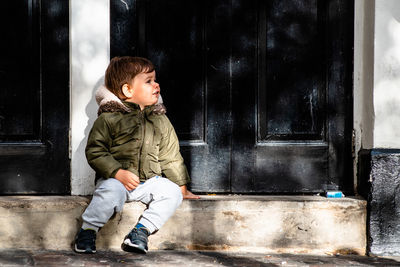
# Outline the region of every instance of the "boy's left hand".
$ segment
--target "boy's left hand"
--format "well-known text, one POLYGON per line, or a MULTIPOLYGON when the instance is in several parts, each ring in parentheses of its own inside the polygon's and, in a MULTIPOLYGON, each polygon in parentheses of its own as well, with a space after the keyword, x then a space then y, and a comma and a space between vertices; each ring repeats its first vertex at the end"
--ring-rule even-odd
POLYGON ((188 190, 186 185, 182 185, 184 186, 180 186, 182 192, 183 198, 184 199, 200 199, 200 196, 194 194, 188 190))

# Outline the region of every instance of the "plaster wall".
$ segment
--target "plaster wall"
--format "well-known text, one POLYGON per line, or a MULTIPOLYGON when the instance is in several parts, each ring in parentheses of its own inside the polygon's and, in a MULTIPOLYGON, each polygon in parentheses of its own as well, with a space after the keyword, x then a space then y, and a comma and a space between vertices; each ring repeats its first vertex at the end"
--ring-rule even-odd
POLYGON ((374 94, 373 99, 375 114, 373 137, 373 148, 400 148, 400 1, 396 0, 375 0, 375 24, 374 53, 375 57, 374 66, 374 94))
POLYGON ((70 0, 70 25, 71 85, 71 149, 70 153, 71 157, 71 191, 72 195, 87 195, 93 193, 94 187, 94 173, 86 161, 84 150, 86 145, 88 135, 92 125, 97 115, 97 105, 94 98, 95 89, 103 82, 104 73, 109 61, 109 0, 70 0))
POLYGON ((355 90, 354 101, 359 103, 358 110, 355 106, 355 127, 359 127, 361 133, 360 171, 358 192, 369 201, 367 226, 368 254, 373 255, 400 255, 399 225, 400 219, 398 215, 400 210, 398 179, 400 156, 398 152, 400 147, 400 27, 400 0, 374 0, 374 1, 357 4, 364 7, 363 18, 374 12, 372 19, 366 19, 364 25, 360 26, 356 23, 356 27, 365 28, 358 37, 362 40, 355 52, 355 62, 354 79, 355 90), (368 127, 364 122, 372 122, 372 127, 368 127), (372 61, 369 52, 373 55, 372 61), (372 93, 372 106, 370 101, 372 93), (370 27, 373 20, 374 26, 370 27), (364 49, 364 53, 360 52, 364 49))
POLYGON ((355 7, 354 40, 354 92, 353 96, 354 100, 354 118, 355 150, 358 151, 361 149, 369 149, 373 148, 374 111, 373 99, 374 65, 374 32, 375 0, 355 0, 355 7))

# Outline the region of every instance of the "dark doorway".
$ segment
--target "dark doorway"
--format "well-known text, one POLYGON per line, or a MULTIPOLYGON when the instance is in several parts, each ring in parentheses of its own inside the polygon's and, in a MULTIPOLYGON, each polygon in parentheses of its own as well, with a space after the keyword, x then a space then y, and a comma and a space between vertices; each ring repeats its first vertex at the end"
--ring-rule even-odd
POLYGON ((352 156, 351 151, 352 117, 353 1, 343 0, 235 0, 193 1, 131 0, 127 1, 111 1, 111 56, 124 55, 138 55, 150 58, 157 66, 157 75, 168 111, 168 115, 175 127, 181 142, 181 150, 192 177, 192 189, 196 192, 271 193, 314 193, 333 188, 353 194, 352 156))
POLYGON ((0 194, 65 194, 70 192, 69 130, 69 1, 57 0, 27 0, 17 1, 0 1, 0 34, 2 38, 0 45, 1 56, 0 63, 0 194))

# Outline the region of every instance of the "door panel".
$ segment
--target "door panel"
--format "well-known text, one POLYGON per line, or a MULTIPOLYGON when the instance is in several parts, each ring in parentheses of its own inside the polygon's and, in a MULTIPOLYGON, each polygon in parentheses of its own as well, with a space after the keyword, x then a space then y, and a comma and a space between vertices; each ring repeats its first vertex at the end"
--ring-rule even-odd
POLYGON ((258 113, 259 117, 258 124, 258 141, 277 140, 324 140, 324 127, 325 115, 323 111, 325 78, 323 70, 325 63, 323 53, 325 46, 323 34, 319 31, 324 27, 325 14, 323 5, 318 5, 318 0, 300 1, 287 0, 281 1, 260 1, 259 26, 259 37, 260 41, 259 52, 259 64, 258 113))
POLYGON ((167 114, 175 128, 181 144, 181 151, 192 178, 191 188, 195 191, 201 191, 230 192, 229 178, 230 164, 230 108, 229 87, 229 50, 230 26, 229 1, 215 1, 211 2, 178 0, 172 1, 155 0, 153 1, 126 1, 128 8, 118 1, 111 1, 111 56, 118 56, 127 55, 148 57, 157 67, 157 79, 161 85, 161 94, 167 108, 167 114), (131 49, 125 49, 126 44, 123 40, 124 35, 132 40, 131 49), (124 17, 130 21, 119 22, 120 17, 124 17))
POLYGON ((204 8, 202 1, 167 1, 160 0, 147 2, 142 11, 146 17, 143 35, 143 40, 144 47, 139 48, 157 67, 157 78, 162 82, 163 96, 166 103, 168 103, 168 111, 181 139, 186 141, 205 142, 205 105, 206 87, 205 70, 206 57, 204 52, 205 42, 204 8), (165 14, 165 10, 169 10, 168 14, 165 14), (180 10, 187 10, 183 14, 180 10), (179 94, 179 98, 173 97, 179 94), (179 121, 173 119, 179 117, 179 121), (168 92, 173 90, 173 94, 168 92), (161 27, 158 25, 166 25, 161 27))
MULTIPOLYGON (((232 177, 232 191, 240 193, 252 192, 265 193, 314 193, 329 189, 336 189, 352 193, 351 142, 351 128, 342 126, 351 124, 352 119, 351 90, 352 32, 345 28, 352 23, 353 4, 349 1, 270 1, 258 1, 258 7, 257 34, 248 30, 237 34, 242 40, 244 35, 258 44, 254 61, 247 61, 247 65, 254 66, 258 84, 248 86, 255 77, 240 71, 238 84, 233 82, 234 101, 233 108, 232 177), (247 98, 239 97, 248 93, 254 85, 254 96, 247 98), (333 71, 332 65, 342 66, 333 71), (254 107, 251 112, 249 107, 254 107)), ((237 49, 233 49, 233 56, 243 53, 242 44, 237 49)), ((237 11, 237 17, 243 16, 242 9, 237 11)), ((233 48, 241 40, 233 40, 233 48)), ((252 17, 250 10, 246 17, 252 17)), ((251 59, 251 51, 246 58, 251 59)), ((252 28, 250 23, 247 28, 252 28)))
POLYGON ((246 1, 242 0, 190 1, 131 0, 126 2, 129 8, 119 1, 111 1, 111 55, 136 55, 148 57, 156 64, 164 101, 181 142, 181 150, 192 177, 192 190, 198 192, 277 193, 303 193, 320 192, 329 188, 352 192, 351 147, 351 94, 352 30, 347 29, 353 22, 353 2, 343 0, 272 0, 246 1), (130 40, 128 45, 123 36, 130 40))
POLYGON ((40 120, 39 99, 39 91, 35 90, 40 82, 38 74, 39 52, 37 48, 39 44, 39 34, 35 19, 35 9, 32 5, 31 1, 5 1, 1 4, 0 15, 0 33, 3 40, 0 44, 1 57, 0 66, 0 78, 2 90, 0 92, 0 135, 2 141, 22 141, 26 139, 39 139, 39 126, 40 120), (20 13, 15 16, 8 16, 9 10, 16 10, 20 13), (13 29, 9 29, 11 24, 13 29))
POLYGON ((3 169, 0 173, 0 194, 29 194, 46 193, 63 194, 69 192, 69 161, 68 154, 69 148, 68 139, 69 117, 69 59, 68 52, 69 48, 68 25, 68 1, 42 1, 36 0, 20 1, 2 1, 0 5, 0 33, 4 40, 0 44, 1 57, 0 65, 0 165, 3 169))
MULTIPOLYGON (((245 27, 257 29, 249 35, 250 31, 243 30, 238 36, 247 36, 259 45, 246 58, 253 59, 251 63, 258 78, 257 83, 247 87, 255 78, 242 72, 238 76, 244 76, 234 86, 233 90, 236 94, 233 111, 235 124, 233 134, 232 192, 264 192, 279 193, 310 192, 321 191, 326 181, 328 170, 328 144, 325 134, 327 115, 324 111, 325 103, 325 79, 324 70, 325 62, 324 55, 325 45, 323 31, 324 27, 325 9, 321 1, 286 1, 260 1, 247 11, 246 17, 259 17, 245 27), (243 104, 240 95, 248 94, 249 90, 253 90, 253 96, 243 104), (251 112, 245 112, 246 107, 255 107, 251 112)), ((232 53, 243 53, 242 44, 232 53)), ((237 10, 237 17, 242 15, 242 8, 237 10)), ((241 40, 234 40, 232 44, 238 44, 241 40)))

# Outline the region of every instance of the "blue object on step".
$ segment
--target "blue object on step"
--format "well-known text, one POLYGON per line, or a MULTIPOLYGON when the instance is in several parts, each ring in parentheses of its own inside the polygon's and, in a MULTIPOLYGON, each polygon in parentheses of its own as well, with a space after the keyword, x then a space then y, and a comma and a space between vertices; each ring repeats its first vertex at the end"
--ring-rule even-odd
POLYGON ((340 198, 344 197, 343 193, 340 191, 326 191, 326 197, 329 198, 340 198))

